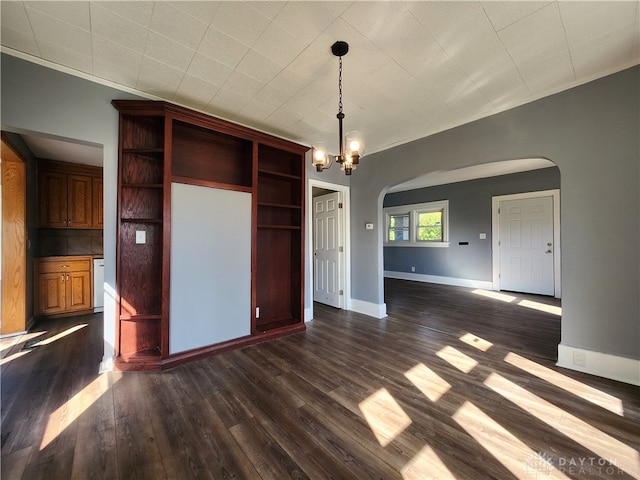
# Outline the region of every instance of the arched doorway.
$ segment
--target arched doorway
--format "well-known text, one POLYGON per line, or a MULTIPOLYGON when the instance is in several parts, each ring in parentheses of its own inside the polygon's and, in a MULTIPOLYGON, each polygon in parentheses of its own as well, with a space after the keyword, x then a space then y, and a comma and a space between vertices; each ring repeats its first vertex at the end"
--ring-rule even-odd
POLYGON ((383 199, 383 261, 385 277, 487 289, 500 289, 500 262, 495 260, 499 245, 499 226, 497 222, 497 205, 501 199, 531 198, 545 195, 530 192, 548 192, 551 199, 552 236, 544 241, 545 251, 551 251, 553 257, 551 278, 553 282, 549 295, 560 296, 560 267, 559 202, 560 172, 553 162, 540 158, 532 158, 497 162, 449 171, 431 173, 390 188, 383 199), (398 219, 398 213, 406 223, 406 239, 390 239, 391 222, 398 219), (441 224, 427 226, 430 211, 442 211, 441 224), (442 239, 418 238, 418 232, 435 231, 441 229, 442 239))

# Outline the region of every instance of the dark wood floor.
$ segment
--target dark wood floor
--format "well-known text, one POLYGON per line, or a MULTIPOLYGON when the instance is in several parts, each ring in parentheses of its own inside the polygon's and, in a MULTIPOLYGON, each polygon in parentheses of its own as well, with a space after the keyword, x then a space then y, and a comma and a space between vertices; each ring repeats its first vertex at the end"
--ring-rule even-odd
POLYGON ((389 317, 380 320, 315 304, 315 318, 304 333, 209 358, 162 373, 97 373, 102 351, 101 315, 45 322, 27 337, 2 341, 2 479, 187 479, 191 478, 304 479, 384 479, 639 478, 640 388, 561 369, 553 366, 561 328, 559 316, 518 305, 522 299, 558 307, 557 300, 520 295, 508 302, 487 297, 468 289, 387 279, 385 290, 389 317), (25 343, 54 337, 50 343, 25 343))

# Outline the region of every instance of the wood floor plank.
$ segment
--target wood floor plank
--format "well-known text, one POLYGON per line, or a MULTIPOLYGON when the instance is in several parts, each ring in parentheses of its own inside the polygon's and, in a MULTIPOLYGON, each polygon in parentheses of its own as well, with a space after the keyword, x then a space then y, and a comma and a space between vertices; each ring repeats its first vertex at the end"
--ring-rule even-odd
POLYGON ((26 447, 28 448, 11 453, 3 453, 0 459, 0 476, 4 479, 22 479, 31 454, 32 447, 26 447))
POLYGON ((251 418, 230 428, 232 434, 236 440, 243 448, 246 454, 258 473, 261 479, 268 480, 280 480, 289 478, 304 479, 310 479, 288 455, 285 451, 264 429, 256 418, 251 418))
POLYGON ((464 288, 397 280, 384 281, 388 316, 382 320, 318 304, 305 332, 207 358, 164 372, 115 372, 97 375, 102 355, 102 315, 47 321, 35 327, 43 332, 38 338, 58 338, 18 356, 28 337, 16 339, 5 352, 0 373, 2 416, 1 478, 9 480, 47 478, 172 479, 211 478, 392 479, 510 479, 514 478, 631 479, 640 477, 640 388, 555 367, 561 320, 556 314, 518 307, 520 299, 560 307, 559 300, 516 294, 517 301, 506 303, 464 288), (593 459, 598 465, 576 471, 571 465, 593 459))
MULTIPOLYGON (((144 412, 116 419, 116 428, 117 458, 118 476, 119 480, 134 479, 167 479, 161 456, 153 429, 150 417, 144 412)), ((76 452, 81 455, 85 452, 76 452)))
POLYGON ((359 442, 354 442, 350 435, 326 420, 323 415, 308 407, 303 407, 297 410, 297 417, 322 445, 330 453, 342 464, 356 476, 360 478, 378 479, 382 480, 386 479, 401 478, 398 472, 386 463, 381 461, 359 442))
POLYGON ((182 388, 178 388, 176 384, 179 380, 189 378, 179 374, 182 368, 167 375, 155 375, 153 379, 153 390, 157 392, 156 396, 148 400, 149 410, 155 413, 151 421, 168 477, 179 474, 178 478, 252 478, 255 473, 246 457, 208 400, 185 396, 182 388))
POLYGON ((110 372, 99 376, 84 389, 83 394, 84 401, 82 404, 83 412, 78 419, 78 425, 72 469, 71 478, 80 480, 85 479, 103 479, 107 480, 117 478, 117 456, 111 453, 117 451, 115 415, 114 409, 113 390, 114 375, 110 372))
POLYGON ((215 377, 217 381, 215 387, 208 396, 208 400, 220 417, 226 427, 228 428, 254 416, 248 407, 248 401, 245 399, 232 387, 230 382, 223 381, 226 375, 227 379, 230 374, 229 370, 218 370, 219 375, 215 377))
POLYGON ((395 468, 399 468, 406 464, 417 450, 413 450, 406 445, 394 444, 388 445, 388 448, 381 448, 379 444, 375 439, 370 428, 362 416, 356 414, 330 396, 320 392, 302 378, 293 373, 279 376, 277 379, 298 395, 304 398, 308 407, 313 409, 320 415, 325 415, 328 422, 332 423, 334 427, 341 429, 352 438, 354 442, 359 443, 379 458, 395 468))

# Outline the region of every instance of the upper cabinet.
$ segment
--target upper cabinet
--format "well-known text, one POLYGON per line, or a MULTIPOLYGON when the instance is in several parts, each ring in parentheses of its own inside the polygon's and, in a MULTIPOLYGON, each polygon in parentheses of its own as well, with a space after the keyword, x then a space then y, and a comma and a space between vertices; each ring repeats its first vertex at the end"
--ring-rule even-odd
POLYGON ((163 369, 209 354, 304 330, 304 157, 308 148, 273 136, 164 102, 113 100, 113 104, 120 113, 117 264, 116 293, 117 300, 116 366, 121 369, 163 369))
POLYGON ((102 168, 48 160, 38 160, 38 226, 44 228, 102 229, 102 168))

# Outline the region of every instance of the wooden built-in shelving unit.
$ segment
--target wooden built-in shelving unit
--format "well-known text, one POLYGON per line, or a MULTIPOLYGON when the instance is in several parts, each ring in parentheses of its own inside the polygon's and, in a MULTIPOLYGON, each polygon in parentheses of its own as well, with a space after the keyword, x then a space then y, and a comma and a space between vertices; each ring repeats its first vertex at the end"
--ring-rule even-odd
POLYGON ((117 282, 119 304, 117 325, 119 362, 151 361, 160 359, 167 350, 168 344, 164 335, 163 302, 163 231, 165 142, 164 137, 164 117, 157 113, 146 115, 122 114, 120 120, 120 151, 119 166, 117 282), (145 232, 145 244, 136 243, 136 232, 145 232))
POLYGON ((205 355, 271 338, 304 330, 304 233, 304 153, 309 148, 165 102, 113 100, 113 104, 120 113, 120 135, 118 203, 117 286, 118 294, 116 364, 119 369, 162 369, 205 355), (181 328, 169 319, 171 242, 171 182, 250 193, 252 197, 251 300, 250 336, 212 345, 193 351, 170 354, 169 328, 181 328), (136 241, 143 231, 146 242, 136 241))
POLYGON ((304 309, 303 298, 300 294, 302 287, 302 277, 297 273, 303 270, 303 250, 299 247, 303 242, 302 228, 303 222, 303 163, 295 153, 285 152, 267 145, 258 145, 257 198, 257 278, 271 278, 269 283, 256 291, 256 304, 260 306, 260 318, 256 319, 255 331, 265 331, 292 323, 304 309), (285 284, 288 288, 280 289, 285 284))

